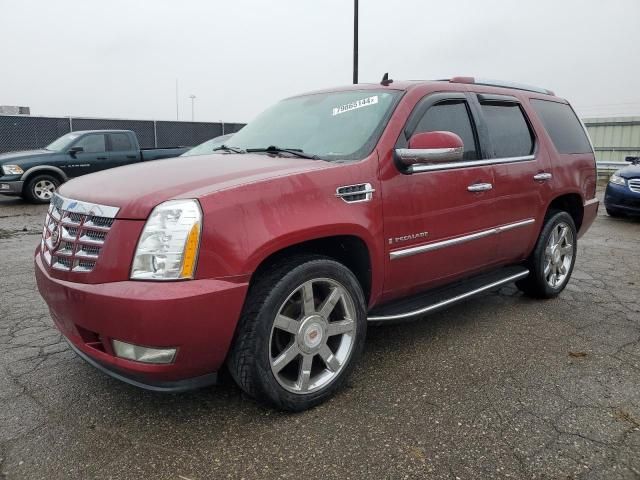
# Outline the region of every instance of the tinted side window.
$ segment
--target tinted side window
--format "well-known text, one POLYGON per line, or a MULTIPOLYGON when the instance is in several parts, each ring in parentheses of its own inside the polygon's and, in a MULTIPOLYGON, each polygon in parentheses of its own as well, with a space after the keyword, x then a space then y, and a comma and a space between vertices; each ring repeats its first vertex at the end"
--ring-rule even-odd
POLYGON ((105 136, 102 134, 94 134, 92 135, 86 135, 76 142, 74 146, 81 147, 83 148, 85 153, 92 153, 105 152, 105 136))
POLYGON ((128 151, 133 149, 130 139, 128 135, 124 133, 116 133, 110 134, 111 146, 111 151, 128 151))
POLYGON ((541 119, 544 126, 551 138, 558 152, 562 154, 581 153, 592 153, 589 141, 577 117, 569 105, 545 100, 532 99, 531 104, 541 119))
POLYGON ((449 131, 455 133, 462 139, 464 146, 463 160, 473 160, 478 159, 478 156, 473 126, 472 126, 467 105, 465 101, 447 101, 433 105, 430 107, 419 122, 413 134, 434 131, 449 131))
POLYGON ((504 158, 525 156, 529 155, 533 152, 534 144, 532 133, 519 105, 514 103, 482 103, 481 107, 486 125, 491 139, 496 158, 504 158))

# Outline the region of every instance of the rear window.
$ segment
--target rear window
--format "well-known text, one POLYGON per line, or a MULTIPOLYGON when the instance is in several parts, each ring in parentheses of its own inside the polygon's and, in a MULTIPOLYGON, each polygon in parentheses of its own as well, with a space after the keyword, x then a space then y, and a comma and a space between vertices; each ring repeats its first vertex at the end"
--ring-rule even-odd
POLYGON ((536 99, 532 99, 531 104, 541 119, 546 130, 549 134, 554 144, 557 151, 562 154, 567 154, 592 153, 590 142, 580 122, 574 112, 568 104, 536 99))
POLYGON ((128 134, 122 133, 115 133, 110 135, 111 141, 111 147, 112 151, 128 151, 133 149, 130 139, 128 134))
POLYGON ((519 104, 513 103, 482 103, 481 106, 485 122, 487 126, 496 158, 505 158, 527 156, 533 153, 534 143, 532 133, 526 120, 519 104))

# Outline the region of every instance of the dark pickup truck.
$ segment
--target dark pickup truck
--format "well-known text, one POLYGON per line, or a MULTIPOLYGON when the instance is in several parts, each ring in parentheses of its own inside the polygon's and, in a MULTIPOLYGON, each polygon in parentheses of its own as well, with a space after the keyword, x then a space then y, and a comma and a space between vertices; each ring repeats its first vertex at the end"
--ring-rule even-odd
POLYGON ((136 134, 127 130, 92 130, 71 132, 59 138, 43 149, 0 154, 0 194, 21 196, 32 203, 48 203, 59 185, 71 178, 107 169, 139 162, 167 158, 176 157, 187 151, 188 147, 141 149, 136 134))

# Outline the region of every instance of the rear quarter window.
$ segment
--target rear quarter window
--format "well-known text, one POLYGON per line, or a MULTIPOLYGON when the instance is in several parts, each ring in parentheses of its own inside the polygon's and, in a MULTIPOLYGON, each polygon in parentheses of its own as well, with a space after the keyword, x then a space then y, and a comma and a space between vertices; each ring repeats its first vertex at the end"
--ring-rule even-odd
POLYGON ((561 154, 569 154, 592 153, 590 142, 579 120, 570 106, 567 104, 544 100, 536 99, 531 99, 530 103, 540 118, 556 149, 561 154))

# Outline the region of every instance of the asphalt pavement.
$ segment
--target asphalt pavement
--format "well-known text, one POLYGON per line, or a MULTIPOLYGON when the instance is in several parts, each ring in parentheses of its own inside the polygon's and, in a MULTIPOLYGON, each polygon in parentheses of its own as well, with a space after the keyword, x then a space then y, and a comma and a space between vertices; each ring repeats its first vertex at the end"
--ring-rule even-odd
POLYGON ((45 207, 28 205, 19 200, 0 199, 0 475, 12 479, 173 479, 177 480, 302 478, 317 479, 488 479, 492 478, 605 479, 640 479, 640 221, 600 216, 581 242, 573 279, 559 299, 538 302, 524 297, 513 287, 506 287, 415 322, 370 329, 364 356, 345 389, 327 403, 302 414, 287 414, 260 407, 230 382, 190 393, 168 395, 146 392, 111 379, 85 363, 71 351, 53 326, 47 310, 35 287, 32 258, 40 236, 45 207))

